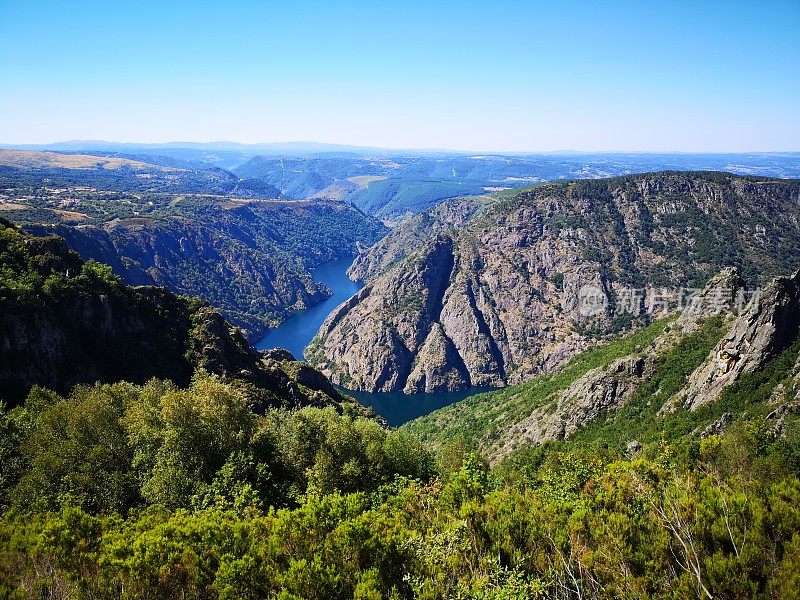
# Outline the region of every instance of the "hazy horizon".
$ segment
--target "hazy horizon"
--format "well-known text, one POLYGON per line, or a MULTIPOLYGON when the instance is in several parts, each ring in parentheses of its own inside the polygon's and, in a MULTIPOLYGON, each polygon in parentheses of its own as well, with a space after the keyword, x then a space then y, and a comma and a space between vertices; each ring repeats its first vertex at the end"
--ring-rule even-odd
POLYGON ((332 152, 328 148, 336 148, 358 150, 369 150, 395 152, 448 153, 470 155, 562 155, 576 154, 603 155, 649 154, 660 155, 757 155, 780 154, 800 154, 800 149, 714 151, 686 150, 664 150, 612 149, 582 150, 569 148, 548 150, 508 150, 487 148, 405 147, 372 146, 351 144, 346 142, 323 142, 312 140, 286 140, 243 142, 228 139, 204 140, 170 140, 157 142, 136 140, 123 141, 100 139, 68 139, 45 142, 17 143, 0 140, 0 149, 41 149, 45 151, 70 151, 59 146, 75 146, 74 152, 85 151, 102 150, 102 147, 92 148, 92 143, 111 147, 124 146, 147 148, 173 148, 216 147, 223 150, 226 145, 245 149, 263 147, 306 147, 321 146, 320 152, 332 152))

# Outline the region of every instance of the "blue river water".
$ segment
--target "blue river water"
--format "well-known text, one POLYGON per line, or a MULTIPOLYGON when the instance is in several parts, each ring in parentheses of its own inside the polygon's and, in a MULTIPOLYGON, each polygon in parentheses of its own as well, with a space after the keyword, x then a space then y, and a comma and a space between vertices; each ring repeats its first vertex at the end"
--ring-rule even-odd
MULTIPOLYGON (((303 358, 303 352, 331 311, 358 291, 361 285, 348 279, 346 272, 352 262, 349 258, 322 264, 311 272, 314 280, 325 284, 334 293, 329 299, 311 308, 295 314, 256 343, 256 349, 267 349, 279 347, 289 350, 298 359, 303 358)), ((397 426, 419 416, 426 414, 469 396, 487 390, 474 388, 457 392, 424 393, 409 395, 401 392, 381 393, 374 393, 342 389, 344 393, 351 395, 364 405, 370 406, 392 426, 397 426)))
POLYGON ((373 408, 377 414, 383 417, 389 425, 395 427, 420 416, 422 416, 470 396, 483 392, 489 391, 493 388, 471 388, 463 391, 408 394, 400 392, 377 393, 343 389, 339 388, 345 393, 353 397, 362 404, 373 408))
POLYGON ((346 273, 353 259, 343 259, 322 264, 312 271, 312 276, 314 280, 325 284, 333 293, 330 298, 306 310, 299 312, 288 319, 278 327, 268 332, 265 337, 256 343, 256 349, 286 348, 298 359, 303 359, 303 351, 318 331, 327 316, 340 304, 351 297, 360 289, 361 285, 349 279, 346 273))

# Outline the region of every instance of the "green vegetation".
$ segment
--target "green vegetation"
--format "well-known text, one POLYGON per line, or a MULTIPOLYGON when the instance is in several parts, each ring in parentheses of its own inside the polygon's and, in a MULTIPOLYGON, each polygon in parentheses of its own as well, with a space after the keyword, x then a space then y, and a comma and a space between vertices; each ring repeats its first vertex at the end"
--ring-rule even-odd
POLYGON ((721 316, 708 319, 698 331, 684 338, 658 358, 654 373, 646 379, 623 408, 592 422, 567 442, 587 446, 602 445, 606 447, 624 448, 625 443, 633 439, 655 442, 664 439, 677 439, 688 434, 697 427, 724 412, 721 404, 715 404, 713 412, 702 410, 691 412, 679 409, 658 419, 658 411, 683 388, 689 375, 704 361, 725 332, 721 316))
POLYGON ((558 291, 563 291, 563 287, 564 275, 563 273, 558 272, 551 275, 549 279, 551 283, 555 286, 558 291))
MULTIPOLYGON (((0 396, 16 405, 0 404, 0 598, 109 598, 443 599, 518 600, 534 598, 777 599, 798 597, 800 581, 800 419, 797 412, 799 340, 789 344, 756 372, 742 374, 715 402, 690 413, 680 407, 681 389, 726 330, 720 317, 709 318, 650 361, 647 378, 620 409, 592 421, 565 441, 520 447, 491 469, 485 458, 504 430, 547 404, 588 371, 652 351, 655 339, 674 330, 674 320, 665 318, 624 337, 586 349, 556 373, 514 387, 471 398, 392 431, 338 395, 321 375, 300 363, 260 356, 206 304, 153 288, 130 289, 104 264, 82 261, 57 237, 33 238, 0 219, 0 396), (716 435, 704 430, 728 412, 733 423, 716 435), (660 409, 678 399, 674 412, 660 409)), ((604 186, 588 183, 580 193, 602 200, 604 186)))
POLYGON ((330 409, 275 410, 256 416, 236 387, 200 373, 186 390, 156 379, 143 386, 121 384, 77 388, 67 399, 37 388, 24 404, 0 417, 3 513, 0 519, 0 595, 11 597, 146 598, 485 598, 791 598, 797 590, 800 561, 800 434, 794 420, 785 438, 766 438, 753 420, 740 422, 724 435, 709 437, 687 453, 678 442, 647 443, 637 459, 622 458, 610 451, 552 446, 539 453, 516 456, 491 472, 479 458, 452 443, 442 448, 435 463, 416 439, 402 432, 387 432, 373 421, 339 415, 330 409))
MULTIPOLYGON (((800 434, 797 415, 786 413, 780 435, 767 431, 768 400, 781 390, 786 401, 796 396, 793 368, 800 350, 798 342, 726 390, 718 402, 693 413, 656 414, 657 408, 676 394, 724 331, 716 317, 660 356, 652 376, 621 411, 587 426, 567 441, 521 447, 492 470, 478 453, 502 427, 527 415, 590 370, 642 352, 673 325, 668 318, 625 337, 584 351, 559 372, 513 388, 473 398, 393 432, 352 406, 276 408, 282 399, 301 405, 320 400, 319 392, 291 382, 289 370, 301 381, 300 364, 269 366, 270 379, 244 381, 207 373, 222 359, 237 377, 264 368, 246 360, 242 337, 218 335, 224 323, 200 303, 159 292, 155 304, 120 283, 105 265, 81 262, 58 238, 32 238, 0 222, 1 318, 54 318, 77 298, 92 302, 103 296, 118 310, 142 310, 142 318, 163 319, 147 329, 151 345, 168 329, 178 345, 155 355, 165 369, 178 348, 185 353, 179 368, 200 367, 184 385, 162 379, 70 386, 67 371, 54 371, 66 393, 33 386, 24 403, 11 409, 0 403, 0 597, 93 598, 475 598, 496 600, 538 598, 788 598, 797 592, 800 561, 800 434), (696 430, 725 411, 738 417, 724 433, 700 440, 696 430), (623 445, 635 435, 644 445, 634 458, 623 445), (439 446, 434 454, 412 431, 439 446), (172 302, 187 312, 170 313, 172 302)), ((81 342, 125 365, 113 348, 125 339, 85 339, 81 342)))
POLYGON ((671 442, 676 446, 676 451, 689 455, 698 450, 697 436, 709 425, 728 415, 733 419, 743 419, 751 425, 750 433, 759 438, 761 444, 767 444, 766 417, 776 406, 769 402, 776 392, 783 392, 776 400, 791 402, 800 390, 792 380, 793 368, 800 355, 800 340, 797 340, 756 372, 742 374, 737 382, 724 390, 717 401, 689 412, 678 405, 673 412, 660 412, 670 399, 681 399, 681 392, 689 375, 702 363, 724 332, 719 318, 711 318, 697 332, 685 338, 659 358, 655 372, 640 386, 626 405, 591 422, 558 445, 548 444, 536 448, 530 447, 522 448, 507 460, 515 465, 531 460, 531 456, 538 456, 535 462, 551 451, 579 450, 624 456, 628 442, 632 440, 654 444, 671 442), (754 430, 756 422, 763 424, 760 433, 754 430))
POLYGON ((158 504, 171 509, 214 507, 240 508, 296 505, 307 493, 353 492, 376 489, 398 475, 426 479, 432 473, 432 460, 417 440, 400 431, 386 431, 375 420, 339 414, 333 408, 271 409, 256 415, 249 393, 240 384, 198 371, 188 388, 180 389, 170 382, 155 379, 142 386, 123 383, 76 387, 66 399, 40 388, 33 388, 24 406, 15 408, 2 418, 10 442, 3 452, 16 467, 5 475, 2 503, 18 509, 34 506, 41 510, 56 508, 66 502, 95 514, 114 512, 123 514, 145 505, 158 504))
MULTIPOLYGON (((33 190, 40 188, 44 182, 49 188, 64 188, 77 186, 133 193, 152 192, 223 194, 232 193, 237 186, 238 178, 230 173, 221 169, 166 169, 157 165, 142 163, 121 164, 118 168, 105 168, 101 166, 72 168, 63 166, 50 166, 33 163, 25 166, 24 162, 15 166, 0 165, 0 187, 33 190)), ((274 187, 268 197, 274 197, 274 187)))
POLYGON ((192 323, 206 308, 197 300, 177 297, 156 289, 133 289, 122 284, 108 266, 92 261, 82 262, 76 254, 68 250, 63 239, 54 236, 38 238, 24 234, 5 221, 0 221, 0 323, 6 332, 6 344, 0 351, 0 399, 16 403, 23 398, 32 384, 41 383, 63 392, 84 379, 115 381, 121 379, 143 380, 158 375, 187 383, 199 357, 193 356, 192 323))
POLYGON ((668 327, 672 319, 667 317, 626 337, 593 347, 579 354, 558 372, 537 377, 527 383, 473 396, 414 420, 403 427, 427 443, 437 446, 451 439, 461 439, 471 449, 484 448, 497 438, 504 427, 522 420, 534 410, 552 400, 556 393, 562 391, 591 369, 606 366, 616 359, 640 352, 649 345, 668 327))

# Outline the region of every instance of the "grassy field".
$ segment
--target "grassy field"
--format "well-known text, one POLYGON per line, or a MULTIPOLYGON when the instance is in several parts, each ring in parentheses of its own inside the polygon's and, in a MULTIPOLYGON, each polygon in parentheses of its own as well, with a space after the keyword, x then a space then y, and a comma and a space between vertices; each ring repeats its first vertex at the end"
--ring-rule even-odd
POLYGON ((363 176, 356 176, 347 178, 346 180, 357 185, 362 188, 368 186, 370 183, 387 179, 386 176, 365 175, 363 176))

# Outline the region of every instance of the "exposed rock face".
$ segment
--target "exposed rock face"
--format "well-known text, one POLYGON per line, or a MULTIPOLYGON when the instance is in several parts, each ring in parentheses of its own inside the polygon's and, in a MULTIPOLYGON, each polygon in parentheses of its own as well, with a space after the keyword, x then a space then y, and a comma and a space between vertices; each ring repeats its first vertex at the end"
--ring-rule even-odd
POLYGON ((681 312, 675 325, 684 333, 690 333, 695 330, 699 322, 698 318, 730 313, 734 310, 743 310, 752 299, 748 296, 745 283, 738 269, 734 267, 728 267, 710 279, 703 289, 692 297, 691 301, 681 312))
MULTIPOLYGON (((513 384, 558 367, 626 317, 636 322, 647 312, 658 313, 676 309, 677 297, 663 305, 662 287, 676 292, 705 282, 725 266, 740 265, 748 278, 768 278, 800 265, 800 252, 785 253, 781 248, 800 248, 800 183, 737 177, 723 174, 667 173, 547 185, 481 209, 454 228, 446 226, 447 218, 432 217, 430 238, 416 220, 405 247, 398 231, 357 261, 351 272, 367 279, 369 286, 325 323, 307 356, 338 384, 373 391, 430 391, 513 384)), ((723 273, 718 298, 703 297, 703 312, 723 312, 736 302, 741 288, 741 276, 723 273)))
POLYGON ((768 414, 766 418, 770 424, 767 430, 768 434, 774 437, 780 437, 785 434, 787 426, 787 415, 794 414, 800 412, 800 401, 796 400, 782 405, 768 414))
POLYGON ((262 356, 267 359, 272 360, 277 362, 288 361, 292 362, 297 360, 294 356, 290 351, 283 348, 275 348, 261 351, 262 356))
MULTIPOLYGON (((759 371, 773 357, 800 339, 800 308, 797 303, 800 275, 775 279, 746 311, 739 311, 741 277, 735 269, 725 269, 694 297, 698 300, 670 321, 658 323, 624 341, 618 340, 579 358, 560 372, 537 377, 523 385, 473 396, 410 422, 403 426, 434 446, 462 435, 479 448, 495 464, 521 446, 569 438, 594 421, 606 419, 587 433, 593 439, 603 439, 600 432, 607 428, 610 440, 621 441, 629 426, 631 435, 643 435, 654 441, 650 432, 676 425, 679 429, 692 419, 698 424, 690 435, 701 437, 720 434, 737 419, 756 417, 771 436, 784 436, 800 411, 800 357, 789 370, 784 356, 765 384, 771 395, 757 394, 760 406, 752 401, 749 386, 736 391, 725 405, 708 407, 711 419, 685 413, 694 407, 682 404, 686 390, 709 365, 716 365, 717 351, 709 352, 727 333, 729 339, 747 340, 751 355, 745 360, 751 370, 759 371), (675 418, 672 412, 685 412, 675 418), (589 370, 589 365, 602 365, 589 370)), ((704 403, 718 399, 719 394, 703 396, 704 403)), ((636 454, 629 444, 628 454, 636 454)))
POLYGON ((469 374, 452 341, 446 336, 444 328, 440 323, 434 323, 418 354, 404 389, 411 393, 433 391, 442 382, 445 387, 451 390, 458 389, 464 382, 469 380, 469 374))
POLYGON ((715 435, 719 435, 725 431, 734 421, 734 417, 731 413, 725 412, 717 419, 704 428, 700 435, 701 438, 706 438, 715 435))
POLYGON ((304 363, 296 363, 303 368, 287 368, 270 356, 260 357, 239 331, 229 325, 218 312, 203 304, 185 301, 159 288, 144 287, 133 290, 124 303, 106 296, 63 298, 59 306, 41 310, 24 309, 0 312, 0 399, 15 404, 21 401, 33 385, 40 385, 65 394, 73 385, 124 380, 140 384, 153 377, 172 380, 181 385, 187 385, 195 369, 201 368, 226 378, 236 378, 264 389, 255 395, 269 404, 309 405, 338 403, 342 398, 324 376, 304 363), (304 392, 297 384, 320 394, 304 392))
POLYGON ((614 361, 608 367, 591 369, 550 402, 536 409, 523 421, 513 424, 499 437, 510 441, 500 446, 498 451, 501 456, 509 453, 513 449, 510 444, 529 443, 539 444, 549 440, 562 440, 569 437, 587 424, 608 412, 618 410, 627 404, 637 389, 655 370, 660 353, 669 350, 682 338, 696 331, 705 319, 715 315, 729 313, 744 292, 744 283, 736 268, 728 268, 711 278, 704 288, 695 295, 692 303, 683 309, 673 324, 638 354, 624 357, 614 361))
MULTIPOLYGON (((529 417, 511 426, 499 436, 515 443, 540 443, 568 438, 584 426, 607 412, 617 410, 624 406, 643 382, 654 370, 660 353, 672 347, 682 338, 696 331, 705 318, 719 314, 732 315, 748 297, 741 277, 736 269, 724 269, 694 296, 693 302, 682 311, 672 327, 659 336, 642 354, 617 359, 604 369, 593 369, 577 380, 553 401, 534 410, 529 417)), ((776 279, 765 288, 761 294, 754 296, 746 312, 731 320, 728 333, 706 362, 690 377, 680 397, 686 398, 684 408, 692 409, 715 400, 723 388, 736 380, 740 372, 753 372, 797 338, 800 321, 800 272, 793 277, 776 279), (721 367, 719 356, 726 351, 731 359, 721 367), (720 375, 720 368, 729 369, 720 375), (741 353, 738 348, 748 348, 741 353)), ((726 413, 701 432, 700 437, 719 434, 733 422, 733 415, 726 413)), ((774 430, 779 434, 787 413, 793 410, 794 404, 782 404, 767 417, 775 421, 774 430)), ((498 448, 500 456, 509 453, 512 448, 507 444, 498 448)), ((667 410, 674 410, 674 403, 668 403, 667 410)))
MULTIPOLYGON (((279 323, 281 315, 289 315, 293 309, 309 308, 329 297, 329 291, 313 282, 308 274, 292 265, 282 264, 281 257, 268 255, 259 249, 233 243, 228 234, 195 224, 174 220, 159 222, 142 220, 116 223, 102 227, 86 226, 72 227, 60 226, 55 230, 84 258, 91 258, 109 264, 128 283, 136 285, 159 285, 180 293, 200 296, 225 311, 229 317, 247 331, 259 336, 264 330, 264 324, 259 325, 259 314, 265 323, 279 323)), ((47 229, 30 227, 32 233, 43 234, 47 229)))
MULTIPOLYGON (((537 409, 525 420, 514 425, 500 436, 520 442, 538 444, 550 440, 562 440, 571 436, 579 429, 608 411, 619 409, 625 404, 644 378, 652 371, 652 361, 642 357, 632 356, 617 360, 605 369, 593 369, 580 378, 561 394, 554 404, 548 404, 537 409)), ((501 455, 509 452, 511 448, 502 448, 501 455)))
POLYGON ((693 373, 685 390, 681 395, 683 405, 692 410, 716 400, 724 388, 737 380, 742 373, 754 372, 796 339, 800 325, 800 270, 793 277, 776 279, 754 297, 746 312, 737 318, 724 338, 702 366, 693 373))
POLYGON ((626 446, 626 450, 629 456, 633 456, 637 455, 641 452, 642 448, 642 444, 637 440, 633 440, 628 442, 626 446))
POLYGON ((254 341, 295 312, 316 305, 330 296, 330 290, 312 279, 310 269, 324 262, 353 256, 359 244, 373 244, 387 231, 379 222, 344 204, 320 200, 312 203, 291 203, 261 200, 210 200, 199 215, 178 205, 170 209, 175 213, 159 218, 132 218, 93 224, 66 224, 51 226, 27 224, 25 228, 36 235, 59 234, 85 259, 93 259, 110 265, 127 284, 163 286, 176 293, 201 297, 218 309, 254 341))
POLYGON ((266 405, 338 404, 344 400, 325 377, 302 362, 288 368, 277 354, 262 355, 252 348, 240 331, 227 323, 219 312, 197 299, 179 297, 160 287, 128 287, 113 277, 87 269, 75 253, 69 251, 62 238, 35 238, 24 234, 0 220, 0 319, 0 400, 15 405, 23 400, 33 385, 41 385, 65 394, 73 385, 124 380, 140 384, 154 377, 186 385, 197 368, 250 385, 254 402, 266 405), (25 290, 13 284, 17 279, 29 282, 25 290))
MULTIPOLYGON (((321 331, 330 332, 344 325, 350 328, 350 335, 361 351, 345 356, 334 355, 333 361, 319 354, 313 344, 306 353, 327 371, 333 374, 332 381, 360 388, 387 391, 402 388, 412 370, 413 355, 424 345, 429 334, 427 324, 437 320, 442 311, 442 296, 450 278, 453 265, 452 240, 444 236, 435 240, 419 258, 418 267, 393 280, 391 288, 386 295, 371 295, 371 287, 365 288, 331 314, 322 326, 321 331), (355 306, 373 317, 359 321, 352 320, 351 311, 355 306), (374 327, 374 318, 387 319, 385 327, 374 327), (345 373, 355 375, 353 379, 346 379, 345 373), (402 307, 403 313, 397 313, 397 307, 402 307), (399 317, 392 320, 392 313, 399 317)), ((432 340, 427 347, 432 348, 437 344, 432 340)))

